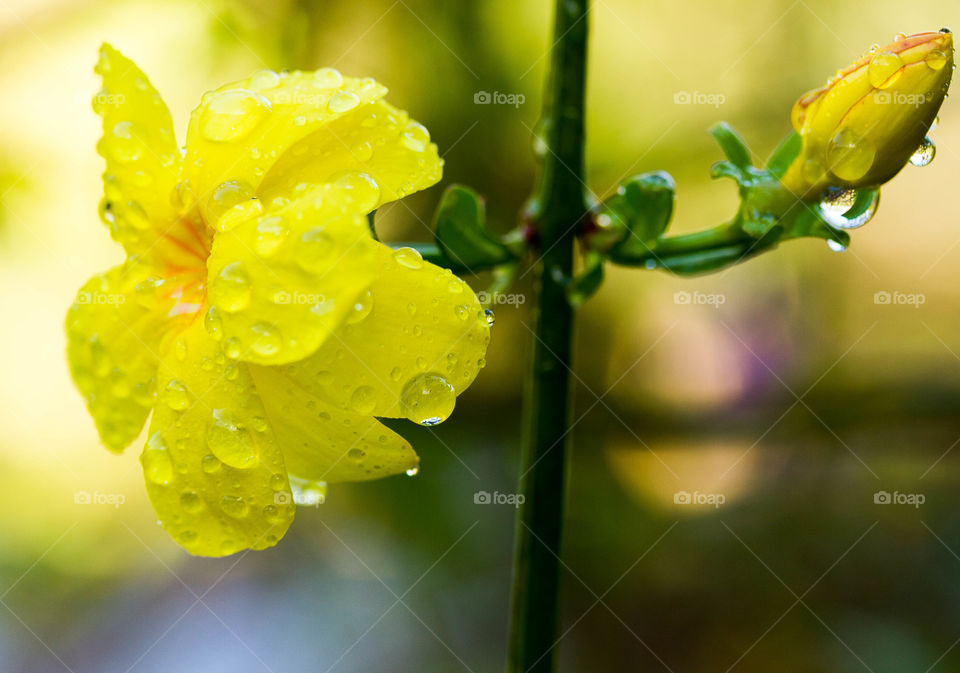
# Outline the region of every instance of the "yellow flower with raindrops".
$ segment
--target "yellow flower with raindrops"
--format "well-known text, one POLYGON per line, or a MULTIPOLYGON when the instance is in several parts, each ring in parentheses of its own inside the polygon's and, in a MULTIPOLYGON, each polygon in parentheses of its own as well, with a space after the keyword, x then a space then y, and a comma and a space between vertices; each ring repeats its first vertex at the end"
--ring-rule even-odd
POLYGON ((119 452, 135 440, 151 415, 141 461, 149 496, 163 527, 191 554, 218 556, 275 545, 289 527, 297 504, 318 502, 330 482, 367 480, 417 470, 419 459, 408 443, 377 418, 406 418, 429 426, 449 417, 457 397, 478 375, 489 340, 489 321, 471 288, 447 270, 426 262, 411 248, 394 250, 373 239, 366 216, 381 205, 436 184, 443 165, 426 129, 383 99, 387 89, 372 79, 347 78, 332 68, 280 74, 266 70, 206 94, 191 116, 184 151, 178 149, 168 109, 139 67, 105 44, 96 69, 104 83, 93 103, 104 124, 98 151, 106 160, 101 218, 128 255, 124 263, 92 278, 81 289, 66 318, 69 366, 106 447, 119 452))
POLYGON ((852 64, 832 77, 825 87, 807 93, 799 99, 792 110, 791 121, 802 142, 802 149, 782 179, 782 183, 795 194, 814 201, 830 189, 847 190, 878 187, 892 178, 909 162, 923 166, 933 158, 935 147, 926 134, 935 124, 936 116, 947 93, 953 72, 953 38, 949 28, 910 35, 899 34, 890 45, 874 47, 852 64))

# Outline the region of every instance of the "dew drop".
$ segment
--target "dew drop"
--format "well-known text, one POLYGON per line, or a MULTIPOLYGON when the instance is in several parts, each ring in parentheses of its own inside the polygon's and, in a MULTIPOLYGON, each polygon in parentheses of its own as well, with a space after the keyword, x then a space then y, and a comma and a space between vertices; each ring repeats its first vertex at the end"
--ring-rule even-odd
POLYGON ((429 133, 425 127, 416 122, 411 122, 404 131, 402 141, 405 147, 415 152, 423 152, 430 140, 429 133))
POLYGON ((280 84, 280 77, 274 70, 264 69, 253 74, 250 79, 250 84, 252 88, 259 90, 265 90, 274 88, 280 84))
POLYGON ((179 499, 181 507, 186 511, 190 513, 196 513, 202 510, 204 506, 203 499, 196 493, 192 491, 186 491, 181 494, 179 499))
POLYGON ((251 293, 249 278, 242 263, 238 261, 226 265, 214 279, 211 288, 216 304, 226 312, 233 313, 243 310, 249 305, 251 293))
POLYGON ((888 52, 881 52, 874 55, 869 64, 868 69, 868 75, 871 86, 878 88, 886 88, 892 85, 900 76, 904 65, 902 60, 896 53, 888 52))
POLYGON ((454 308, 454 313, 461 321, 465 321, 469 318, 471 313, 469 309, 466 305, 456 305, 454 308))
POLYGON ((843 252, 847 250, 847 246, 844 245, 832 239, 828 239, 826 243, 829 249, 834 252, 843 252))
POLYGON ((225 347, 224 351, 227 357, 234 359, 238 359, 242 354, 242 348, 241 343, 237 337, 230 337, 225 343, 225 347))
POLYGON ((220 503, 221 509, 230 516, 236 518, 244 518, 249 512, 249 507, 244 499, 239 496, 234 496, 226 495, 221 498, 220 503))
POLYGON ((858 199, 856 190, 846 190, 834 189, 828 193, 819 206, 822 218, 830 225, 839 229, 854 229, 862 226, 868 222, 876 212, 879 202, 879 190, 870 193, 870 201, 860 214, 850 217, 846 214, 858 199))
POLYGON ((942 70, 948 62, 949 58, 945 52, 938 50, 929 52, 924 60, 928 67, 936 71, 942 70))
POLYGON ((268 523, 275 524, 280 523, 284 518, 276 505, 265 505, 262 511, 264 517, 268 523))
POLYGON ((408 247, 401 247, 394 251, 393 255, 393 259, 400 265, 410 269, 420 269, 423 265, 423 260, 421 254, 415 249, 408 247))
POLYGON ((422 374, 407 382, 401 394, 401 402, 405 412, 411 420, 426 426, 433 426, 447 419, 453 410, 457 399, 454 387, 444 377, 434 374, 422 374))
POLYGON ((374 389, 370 386, 364 385, 356 388, 352 394, 350 400, 350 404, 353 410, 359 414, 365 415, 372 413, 375 407, 376 399, 374 389))
POLYGON ((240 469, 248 469, 253 467, 259 462, 255 446, 249 433, 227 409, 213 409, 213 422, 210 426, 207 433, 207 445, 215 457, 228 466, 240 469))
POLYGON ((199 127, 202 137, 213 142, 236 142, 248 136, 270 113, 270 103, 266 98, 245 88, 212 93, 200 114, 199 127))
POLYGON ((298 265, 305 271, 309 273, 315 273, 325 270, 330 264, 334 245, 334 241, 322 225, 308 230, 301 235, 296 251, 295 256, 298 265))
POLYGON ((347 112, 353 109, 359 105, 360 101, 359 97, 351 91, 337 91, 331 98, 328 103, 328 107, 331 112, 339 114, 347 112))
POLYGON ((920 145, 910 158, 910 163, 915 166, 922 167, 927 165, 934 159, 936 151, 935 145, 929 137, 925 137, 920 145))
POLYGON ((211 454, 206 454, 201 460, 201 468, 205 473, 210 474, 217 472, 222 466, 221 461, 215 456, 211 454))
POLYGON ((347 196, 352 200, 358 210, 366 212, 372 211, 380 201, 380 187, 373 177, 366 173, 353 171, 348 171, 334 180, 334 186, 344 191, 347 196))
POLYGON ((407 476, 416 476, 419 472, 419 466, 415 466, 405 471, 407 476))
POLYGON ((352 309, 348 314, 345 320, 346 324, 355 324, 360 322, 366 318, 372 311, 373 307, 373 298, 370 290, 367 290, 358 297, 352 309))
POLYGON ((488 309, 484 309, 484 316, 486 323, 488 327, 492 327, 495 322, 495 314, 492 309, 486 308, 488 309))
POLYGON ((218 341, 222 339, 223 333, 222 319, 219 314, 218 310, 215 306, 211 306, 205 315, 204 320, 204 326, 207 333, 214 341, 218 341))
POLYGON ((254 352, 262 356, 267 357, 274 355, 280 350, 282 344, 282 340, 278 329, 274 326, 267 323, 258 323, 251 328, 254 340, 251 347, 254 352))
POLYGON ((217 187, 208 206, 208 213, 214 227, 220 231, 227 232, 242 222, 261 213, 263 209, 261 202, 256 198, 254 190, 248 183, 241 181, 226 181, 217 187))
POLYGON ((832 173, 842 180, 849 181, 855 181, 865 176, 873 165, 875 156, 875 149, 872 142, 849 129, 842 129, 832 139, 828 148, 828 159, 832 173))
POLYGON ((254 250, 256 254, 262 257, 268 257, 273 255, 284 241, 288 233, 284 223, 283 218, 276 216, 270 216, 262 218, 258 223, 256 229, 257 233, 254 242, 254 250))
POLYGON ((313 79, 314 86, 321 89, 325 89, 338 88, 343 85, 344 80, 342 74, 336 69, 328 67, 318 69, 314 74, 313 79))
POLYGON ((167 485, 174 479, 174 471, 167 446, 161 434, 158 432, 151 436, 141 457, 141 461, 146 478, 154 484, 167 485))
POLYGON ((165 387, 163 393, 163 400, 170 409, 177 411, 185 410, 189 405, 189 400, 187 388, 182 382, 176 379, 172 379, 165 387))

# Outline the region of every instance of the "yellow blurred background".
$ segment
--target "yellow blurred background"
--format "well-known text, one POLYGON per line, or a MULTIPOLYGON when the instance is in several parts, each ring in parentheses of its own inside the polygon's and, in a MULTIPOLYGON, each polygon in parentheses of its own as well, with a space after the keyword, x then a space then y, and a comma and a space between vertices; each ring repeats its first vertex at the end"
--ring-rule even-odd
MULTIPOLYGON (((0 671, 240 671, 500 670, 504 659, 513 510, 473 504, 476 491, 515 491, 521 377, 530 325, 529 304, 499 306, 487 367, 437 434, 401 425, 424 461, 417 477, 334 487, 322 508, 301 510, 288 538, 273 550, 213 561, 187 557, 157 526, 144 489, 135 447, 119 458, 103 449, 65 367, 63 315, 83 281, 123 258, 97 218, 102 161, 94 149, 100 128, 89 99, 100 88, 92 69, 100 42, 108 41, 139 64, 169 104, 181 143, 189 113, 203 92, 256 70, 329 66, 386 83, 391 100, 429 128, 447 163, 441 185, 377 214, 385 240, 430 240, 428 222, 444 185, 462 181, 486 195, 494 228, 510 229, 535 177, 532 144, 550 41, 551 2, 388 0, 195 1, 1 0, 0 19, 0 309, 0 671), (520 106, 474 104, 482 91, 523 95, 520 106)), ((960 669, 960 520, 956 515, 960 469, 960 286, 960 108, 948 98, 934 133, 937 156, 928 168, 908 167, 884 189, 879 212, 842 255, 829 251, 822 240, 797 240, 736 268, 691 280, 640 270, 610 269, 603 289, 580 313, 561 670, 884 671, 960 669), (874 504, 876 492, 924 495, 922 506, 874 504), (687 506, 676 494, 723 494, 720 506, 687 506)), ((721 119, 737 127, 760 161, 788 131, 791 103, 871 46, 895 35, 960 25, 956 2, 792 0, 593 0, 586 167, 590 189, 602 198, 630 174, 662 168, 678 181, 673 231, 693 231, 725 221, 737 206, 733 182, 709 180, 709 166, 722 156, 705 129, 721 119)), ((512 291, 529 298, 528 275, 512 291)), ((490 278, 469 278, 479 292, 490 278)))

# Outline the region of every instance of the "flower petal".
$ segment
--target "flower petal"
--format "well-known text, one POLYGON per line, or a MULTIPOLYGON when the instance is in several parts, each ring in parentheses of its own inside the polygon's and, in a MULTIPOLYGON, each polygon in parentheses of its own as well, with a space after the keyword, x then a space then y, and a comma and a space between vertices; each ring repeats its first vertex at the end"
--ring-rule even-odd
POLYGON ((251 365, 250 370, 266 407, 274 433, 282 449, 290 478, 295 488, 333 482, 370 480, 401 473, 416 468, 420 460, 407 441, 372 417, 343 411, 302 389, 279 369, 251 365))
POLYGON ((291 191, 297 184, 305 182, 318 184, 357 174, 368 176, 377 187, 379 199, 372 203, 371 209, 436 184, 441 178, 443 164, 426 128, 409 118, 408 114, 383 101, 377 101, 324 125, 300 141, 282 156, 264 178, 259 190, 264 199, 291 191))
POLYGON ((150 426, 150 437, 141 456, 149 497, 164 528, 191 554, 220 557, 246 548, 260 549, 272 546, 283 536, 295 513, 284 463, 247 365, 227 360, 197 320, 179 335, 165 342, 158 380, 159 393, 150 426))
POLYGON ((192 113, 187 135, 185 170, 195 194, 204 202, 210 201, 223 182, 236 181, 252 190, 256 189, 264 175, 286 150, 321 127, 382 97, 387 90, 371 79, 345 78, 333 69, 323 69, 316 72, 295 72, 279 75, 270 71, 262 71, 245 80, 226 85, 205 95, 201 103, 192 113))
POLYGON ((110 228, 111 235, 128 252, 182 266, 202 258, 203 241, 196 231, 178 218, 178 205, 172 202, 181 167, 181 156, 177 146, 169 110, 141 70, 132 62, 110 46, 103 44, 95 71, 102 76, 103 87, 94 98, 94 108, 102 118, 103 136, 97 146, 98 151, 106 160, 106 170, 103 175, 105 197, 101 204, 101 217, 110 228))
POLYGON ((269 210, 263 214, 256 213, 215 236, 212 252, 208 260, 210 313, 207 322, 222 336, 228 356, 260 364, 282 364, 301 359, 316 350, 334 328, 355 310, 356 299, 366 290, 376 273, 375 244, 350 193, 333 185, 324 185, 303 191, 296 200, 269 210))
POLYGON ((423 261, 415 251, 406 247, 396 251, 377 243, 378 275, 364 301, 364 314, 348 321, 310 357, 282 368, 285 374, 310 393, 345 411, 383 417, 403 417, 429 425, 442 421, 452 412, 456 396, 465 390, 478 374, 489 340, 489 328, 483 309, 469 286, 449 271, 423 261))
POLYGON ((85 398, 103 443, 111 450, 120 451, 132 442, 140 432, 154 400, 154 381, 158 364, 157 354, 161 337, 171 324, 166 316, 175 302, 165 290, 163 281, 153 276, 151 270, 135 258, 92 278, 80 289, 67 314, 65 325, 68 340, 67 355, 72 377, 85 398))

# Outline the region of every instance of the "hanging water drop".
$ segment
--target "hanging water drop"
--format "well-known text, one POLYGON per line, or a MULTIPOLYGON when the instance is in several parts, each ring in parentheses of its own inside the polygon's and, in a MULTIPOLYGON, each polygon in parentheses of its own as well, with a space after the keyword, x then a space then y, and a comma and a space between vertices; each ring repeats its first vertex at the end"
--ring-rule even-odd
POLYGON ((847 250, 847 246, 844 245, 833 239, 827 239, 827 245, 830 250, 834 252, 843 252, 847 250))
POLYGON ((432 426, 446 420, 453 411, 456 400, 456 393, 454 387, 444 377, 434 374, 422 374, 409 381, 405 386, 401 395, 401 402, 405 412, 411 420, 426 426, 432 426))
POLYGON ((207 444, 213 455, 221 462, 238 469, 248 469, 253 467, 259 462, 255 446, 249 433, 227 409, 214 409, 213 414, 213 422, 207 432, 207 444))
POLYGON ((820 215, 829 225, 839 229, 854 229, 864 225, 871 219, 876 212, 879 202, 879 190, 867 192, 858 192, 854 190, 833 189, 827 193, 824 199, 819 205, 820 215), (856 208, 857 204, 865 196, 870 200, 862 207, 856 208), (851 208, 856 211, 851 216, 851 208))
POLYGON ((495 314, 492 309, 486 308, 488 309, 484 309, 484 316, 486 323, 488 327, 492 327, 495 322, 495 314))
POLYGON ((235 89, 211 94, 200 115, 199 128, 202 135, 208 140, 214 142, 234 142, 242 139, 248 135, 269 115, 271 106, 268 100, 255 92, 244 89, 235 89))
POLYGON ((920 167, 926 166, 934 159, 936 151, 935 143, 928 136, 923 139, 920 145, 910 158, 910 163, 915 166, 920 167))

